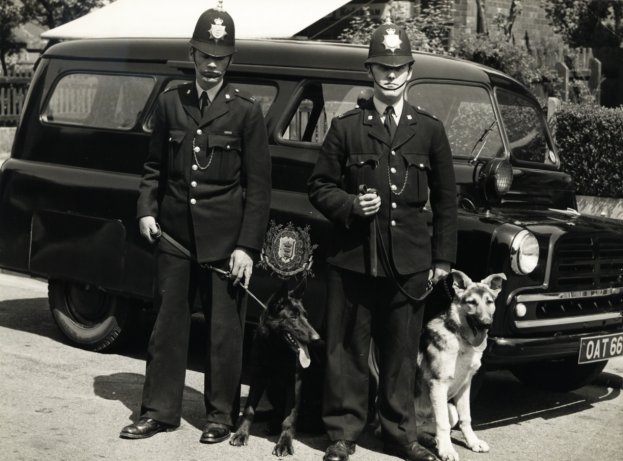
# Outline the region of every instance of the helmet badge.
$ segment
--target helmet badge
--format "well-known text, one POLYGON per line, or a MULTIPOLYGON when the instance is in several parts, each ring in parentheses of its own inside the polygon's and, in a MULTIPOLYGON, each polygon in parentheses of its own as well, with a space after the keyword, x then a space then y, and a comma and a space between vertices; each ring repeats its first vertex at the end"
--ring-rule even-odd
POLYGON ((226 35, 227 35, 226 28, 227 27, 223 25, 223 19, 219 18, 215 18, 214 20, 214 24, 212 24, 210 29, 209 32, 214 40, 218 40, 222 38, 226 35))
POLYGON ((390 51, 393 53, 401 47, 402 41, 396 33, 396 29, 392 28, 387 28, 385 36, 384 34, 383 43, 385 49, 390 51))

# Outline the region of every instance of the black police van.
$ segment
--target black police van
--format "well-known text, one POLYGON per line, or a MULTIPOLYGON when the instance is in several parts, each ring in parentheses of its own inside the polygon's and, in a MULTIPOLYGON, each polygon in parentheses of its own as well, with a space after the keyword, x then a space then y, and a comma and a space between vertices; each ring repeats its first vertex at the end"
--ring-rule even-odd
MULTIPOLYGON (((508 280, 500 296, 484 359, 486 367, 510 368, 523 382, 554 389, 573 389, 586 383, 603 369, 609 357, 623 354, 623 226, 620 222, 578 214, 572 178, 560 170, 560 161, 540 105, 524 86, 498 71, 458 59, 416 53, 414 79, 408 83, 407 98, 444 121, 454 156, 459 210, 458 268, 478 281, 489 273, 504 272, 508 280)), ((135 215, 138 183, 147 152, 156 95, 169 87, 193 79, 193 69, 186 39, 98 40, 59 43, 44 52, 31 83, 10 158, 2 165, 0 180, 0 267, 49 280, 49 302, 55 321, 72 344, 94 350, 107 350, 125 333, 135 312, 151 307, 153 267, 150 247, 139 235, 135 215)), ((332 227, 307 201, 306 182, 332 118, 355 107, 357 100, 372 91, 363 64, 368 49, 353 45, 290 41, 238 40, 236 56, 228 72, 229 81, 254 96, 266 118, 273 165, 272 219, 276 228, 309 229, 308 251, 313 250, 313 278, 309 278, 305 301, 314 325, 321 327, 325 297, 323 262, 332 227)), ((263 300, 282 282, 269 271, 256 271, 251 290, 263 300)), ((251 322, 260 310, 256 305, 248 314, 251 322)), ((431 168, 425 161, 419 168, 431 168)))

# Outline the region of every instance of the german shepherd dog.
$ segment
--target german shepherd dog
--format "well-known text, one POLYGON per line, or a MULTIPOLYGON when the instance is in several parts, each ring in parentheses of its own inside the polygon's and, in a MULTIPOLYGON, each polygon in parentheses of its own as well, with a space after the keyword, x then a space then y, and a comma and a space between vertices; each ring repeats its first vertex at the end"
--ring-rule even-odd
POLYGON ((303 375, 311 362, 309 347, 310 343, 318 344, 320 339, 318 334, 310 324, 301 300, 305 286, 304 280, 294 290, 289 290, 286 283, 267 301, 267 308, 261 315, 252 345, 253 349, 250 360, 250 386, 248 398, 236 432, 231 437, 230 444, 234 446, 247 445, 251 426, 260 400, 265 391, 274 408, 274 416, 280 419, 281 432, 273 451, 273 455, 281 457, 294 454, 293 440, 302 397, 303 375))
POLYGON ((451 442, 450 433, 452 427, 458 422, 469 448, 476 452, 489 452, 489 445, 477 437, 471 426, 470 398, 471 380, 481 365, 481 358, 487 345, 487 335, 492 323, 496 299, 506 278, 503 273, 493 274, 478 282, 474 282, 463 272, 453 270, 450 274, 453 280, 454 296, 449 308, 437 315, 425 325, 422 333, 416 377, 415 406, 419 442, 432 449, 436 449, 440 458, 444 461, 458 461, 459 457, 451 442))

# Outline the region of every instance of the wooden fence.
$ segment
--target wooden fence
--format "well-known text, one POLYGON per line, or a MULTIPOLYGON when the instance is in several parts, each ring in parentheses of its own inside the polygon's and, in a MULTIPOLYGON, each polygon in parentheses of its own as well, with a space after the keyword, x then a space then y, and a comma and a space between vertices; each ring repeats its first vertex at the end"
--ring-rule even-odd
POLYGON ((31 78, 31 73, 21 73, 19 74, 0 75, 0 126, 15 126, 19 118, 24 102, 26 94, 31 78))

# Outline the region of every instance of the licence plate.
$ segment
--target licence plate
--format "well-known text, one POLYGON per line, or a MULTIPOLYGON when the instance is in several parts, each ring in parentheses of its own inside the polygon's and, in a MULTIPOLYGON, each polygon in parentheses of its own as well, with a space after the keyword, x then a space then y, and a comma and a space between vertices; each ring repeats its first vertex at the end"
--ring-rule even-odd
POLYGON ((578 364, 596 362, 606 360, 610 358, 623 355, 623 333, 615 333, 617 334, 602 335, 598 336, 581 338, 580 343, 580 348, 578 360, 578 364))

